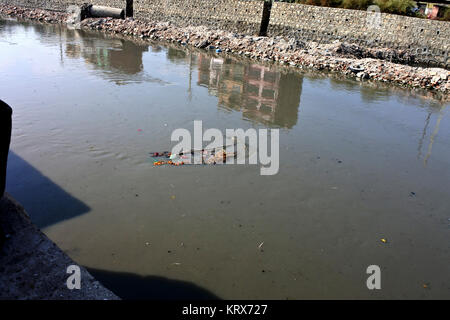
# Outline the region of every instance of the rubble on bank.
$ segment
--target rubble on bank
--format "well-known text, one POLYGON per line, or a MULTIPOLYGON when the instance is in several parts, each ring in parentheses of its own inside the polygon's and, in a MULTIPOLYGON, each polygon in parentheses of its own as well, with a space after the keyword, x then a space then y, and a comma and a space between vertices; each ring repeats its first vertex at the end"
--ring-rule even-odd
MULTIPOLYGON (((81 21, 82 28, 104 31, 138 37, 142 39, 160 40, 197 47, 203 49, 236 54, 261 61, 269 61, 293 67, 336 72, 361 80, 371 80, 397 84, 402 86, 430 90, 446 95, 450 93, 450 71, 445 69, 420 67, 396 63, 390 61, 409 63, 414 62, 414 57, 404 52, 386 48, 364 48, 354 44, 343 43, 338 41, 327 44, 312 42, 305 43, 293 39, 289 40, 279 37, 248 36, 221 30, 213 30, 204 26, 188 27, 181 28, 172 25, 168 22, 153 22, 137 20, 130 18, 124 20, 108 18, 95 19, 91 18, 81 21)), ((65 13, 33 9, 27 9, 5 5, 0 7, 0 13, 13 17, 36 20, 51 23, 65 22, 66 17, 65 13)))
POLYGON ((65 21, 68 15, 65 13, 54 11, 50 11, 38 9, 32 9, 0 4, 0 14, 21 19, 37 20, 38 21, 50 23, 60 23, 65 21))

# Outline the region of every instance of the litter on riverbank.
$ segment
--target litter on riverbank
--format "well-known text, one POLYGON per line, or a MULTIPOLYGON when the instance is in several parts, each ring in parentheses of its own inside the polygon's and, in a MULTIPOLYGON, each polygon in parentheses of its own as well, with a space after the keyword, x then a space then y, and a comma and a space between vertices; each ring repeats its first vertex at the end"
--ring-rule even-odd
MULTIPOLYGON (((124 20, 108 18, 89 18, 81 21, 81 28, 99 30, 138 37, 142 39, 161 40, 204 49, 211 49, 217 53, 226 52, 235 54, 261 61, 269 61, 293 67, 336 72, 364 81, 376 81, 395 84, 406 87, 426 89, 444 94, 444 100, 448 100, 447 96, 450 92, 450 71, 440 68, 428 68, 396 63, 389 61, 408 62, 413 61, 414 57, 402 52, 386 48, 362 48, 355 44, 350 44, 337 41, 329 44, 322 44, 314 42, 305 43, 280 37, 267 37, 243 35, 221 30, 212 30, 204 26, 180 28, 172 25, 168 22, 160 23, 137 20, 130 18, 124 20)), ((33 9, 20 8, 15 6, 1 5, 0 13, 13 17, 51 23, 63 23, 67 17, 65 13, 33 9)))

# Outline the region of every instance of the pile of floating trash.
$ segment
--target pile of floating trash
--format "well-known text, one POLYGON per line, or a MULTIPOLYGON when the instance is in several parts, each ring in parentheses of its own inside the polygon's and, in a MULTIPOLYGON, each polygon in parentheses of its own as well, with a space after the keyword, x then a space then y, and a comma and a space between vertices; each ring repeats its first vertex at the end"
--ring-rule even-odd
POLYGON ((151 152, 150 155, 153 158, 164 158, 170 160, 157 160, 153 162, 153 166, 169 165, 178 166, 188 164, 206 164, 211 165, 218 164, 222 164, 226 163, 226 158, 235 158, 237 154, 235 151, 231 152, 227 152, 225 147, 224 149, 216 150, 213 149, 209 150, 204 149, 198 150, 193 150, 186 152, 181 152, 177 154, 173 154, 167 151, 161 152, 151 152))
POLYGON ((174 162, 171 160, 167 161, 157 161, 153 163, 155 165, 153 166, 158 166, 165 165, 165 164, 177 166, 182 165, 184 165, 184 162, 183 161, 179 162, 174 162))

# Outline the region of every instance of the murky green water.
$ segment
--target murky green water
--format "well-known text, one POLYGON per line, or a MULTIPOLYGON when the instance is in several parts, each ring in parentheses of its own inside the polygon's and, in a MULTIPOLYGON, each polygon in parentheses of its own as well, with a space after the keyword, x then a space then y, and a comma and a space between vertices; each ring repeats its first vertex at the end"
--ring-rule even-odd
POLYGON ((35 223, 77 262, 87 267, 106 285, 123 297, 242 298, 298 299, 305 298, 450 298, 450 117, 448 105, 413 96, 409 90, 368 87, 352 80, 335 80, 322 76, 306 75, 256 63, 151 43, 136 43, 95 33, 67 30, 63 27, 0 21, 0 97, 14 108, 13 131, 7 186, 8 191, 25 206, 35 223), (280 128, 280 170, 276 176, 261 176, 257 165, 154 167, 147 152, 171 149, 170 135, 175 128, 193 129, 193 120, 203 120, 203 128, 280 128), (366 267, 379 264, 382 274, 382 290, 369 291, 366 286, 366 267))

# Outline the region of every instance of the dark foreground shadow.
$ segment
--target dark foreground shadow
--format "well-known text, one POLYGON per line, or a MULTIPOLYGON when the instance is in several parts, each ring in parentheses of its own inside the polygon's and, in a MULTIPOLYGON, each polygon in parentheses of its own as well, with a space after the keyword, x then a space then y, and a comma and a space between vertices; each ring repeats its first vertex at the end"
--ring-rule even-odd
POLYGON ((39 228, 43 228, 65 220, 70 219, 88 212, 90 208, 82 202, 75 198, 60 187, 19 156, 10 150, 8 160, 7 168, 6 191, 14 197, 25 209, 30 216, 32 220, 39 228))
POLYGON ((192 283, 155 276, 141 276, 130 273, 115 272, 95 269, 86 268, 91 274, 107 288, 124 300, 216 300, 221 299, 212 293, 192 283))

